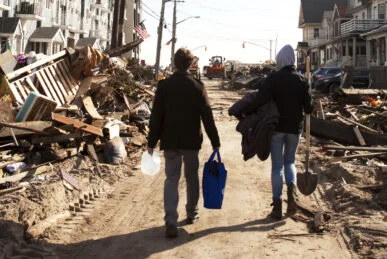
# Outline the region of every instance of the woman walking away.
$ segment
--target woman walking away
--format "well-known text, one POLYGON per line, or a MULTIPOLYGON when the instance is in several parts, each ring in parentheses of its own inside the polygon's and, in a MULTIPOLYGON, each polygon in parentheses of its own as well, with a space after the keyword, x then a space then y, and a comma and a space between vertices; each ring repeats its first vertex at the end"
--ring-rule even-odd
POLYGON ((278 53, 276 57, 277 71, 268 76, 259 92, 255 96, 255 101, 250 105, 255 107, 247 107, 239 114, 231 114, 236 116, 243 117, 253 110, 272 100, 278 108, 279 116, 279 122, 271 136, 270 149, 272 164, 271 177, 272 183, 273 209, 270 216, 277 220, 282 220, 282 200, 283 178, 283 167, 285 174, 285 178, 287 186, 288 205, 286 215, 290 216, 295 214, 297 209, 296 198, 296 178, 295 157, 301 134, 302 129, 303 113, 311 113, 313 109, 312 100, 307 82, 304 77, 297 72, 295 65, 295 60, 294 49, 289 45, 285 45, 278 53))

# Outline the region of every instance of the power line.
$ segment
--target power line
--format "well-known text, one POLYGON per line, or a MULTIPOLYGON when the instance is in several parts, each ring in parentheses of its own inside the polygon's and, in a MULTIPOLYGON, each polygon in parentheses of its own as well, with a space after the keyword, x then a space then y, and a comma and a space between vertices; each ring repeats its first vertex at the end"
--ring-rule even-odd
POLYGON ((159 15, 160 14, 158 14, 151 8, 146 4, 144 3, 146 2, 142 2, 143 6, 144 6, 158 18, 160 18, 159 15))

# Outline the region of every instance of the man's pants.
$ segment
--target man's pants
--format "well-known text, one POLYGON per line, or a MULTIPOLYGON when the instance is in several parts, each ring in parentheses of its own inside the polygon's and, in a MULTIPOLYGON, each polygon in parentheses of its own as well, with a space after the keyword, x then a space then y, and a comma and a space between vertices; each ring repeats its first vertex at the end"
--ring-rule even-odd
POLYGON ((184 163, 184 174, 186 179, 187 189, 187 202, 186 207, 187 217, 193 218, 198 214, 199 186, 199 179, 198 175, 199 161, 198 156, 199 150, 164 150, 165 162, 165 168, 166 178, 164 186, 164 205, 165 215, 164 219, 166 224, 171 225, 177 225, 178 214, 177 210, 179 198, 178 189, 178 185, 181 174, 182 161, 184 163))

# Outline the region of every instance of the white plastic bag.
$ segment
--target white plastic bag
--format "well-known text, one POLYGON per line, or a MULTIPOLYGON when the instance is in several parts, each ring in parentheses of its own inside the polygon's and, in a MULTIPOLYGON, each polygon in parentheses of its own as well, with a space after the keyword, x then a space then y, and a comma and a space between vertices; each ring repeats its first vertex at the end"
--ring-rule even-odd
POLYGON ((160 158, 159 154, 155 151, 154 150, 152 156, 149 154, 147 150, 145 150, 142 155, 141 166, 141 170, 143 174, 150 175, 156 175, 160 170, 160 158))

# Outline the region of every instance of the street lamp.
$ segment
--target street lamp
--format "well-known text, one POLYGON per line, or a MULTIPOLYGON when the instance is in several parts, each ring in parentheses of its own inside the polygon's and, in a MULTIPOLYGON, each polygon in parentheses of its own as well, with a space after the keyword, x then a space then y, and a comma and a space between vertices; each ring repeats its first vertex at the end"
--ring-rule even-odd
POLYGON ((207 46, 206 45, 202 45, 200 46, 189 50, 191 51, 198 50, 196 49, 204 48, 205 51, 207 51, 207 46))
POLYGON ((272 60, 272 40, 270 40, 270 48, 268 48, 262 45, 246 41, 243 41, 242 46, 242 48, 245 48, 245 45, 246 43, 254 45, 265 49, 269 51, 270 51, 270 60, 272 60))
POLYGON ((176 36, 176 25, 181 23, 189 19, 194 18, 200 18, 200 16, 191 16, 184 19, 178 22, 176 22, 176 2, 174 6, 173 21, 173 26, 172 37, 171 54, 171 69, 173 72, 174 68, 174 61, 173 59, 175 50, 176 36))

